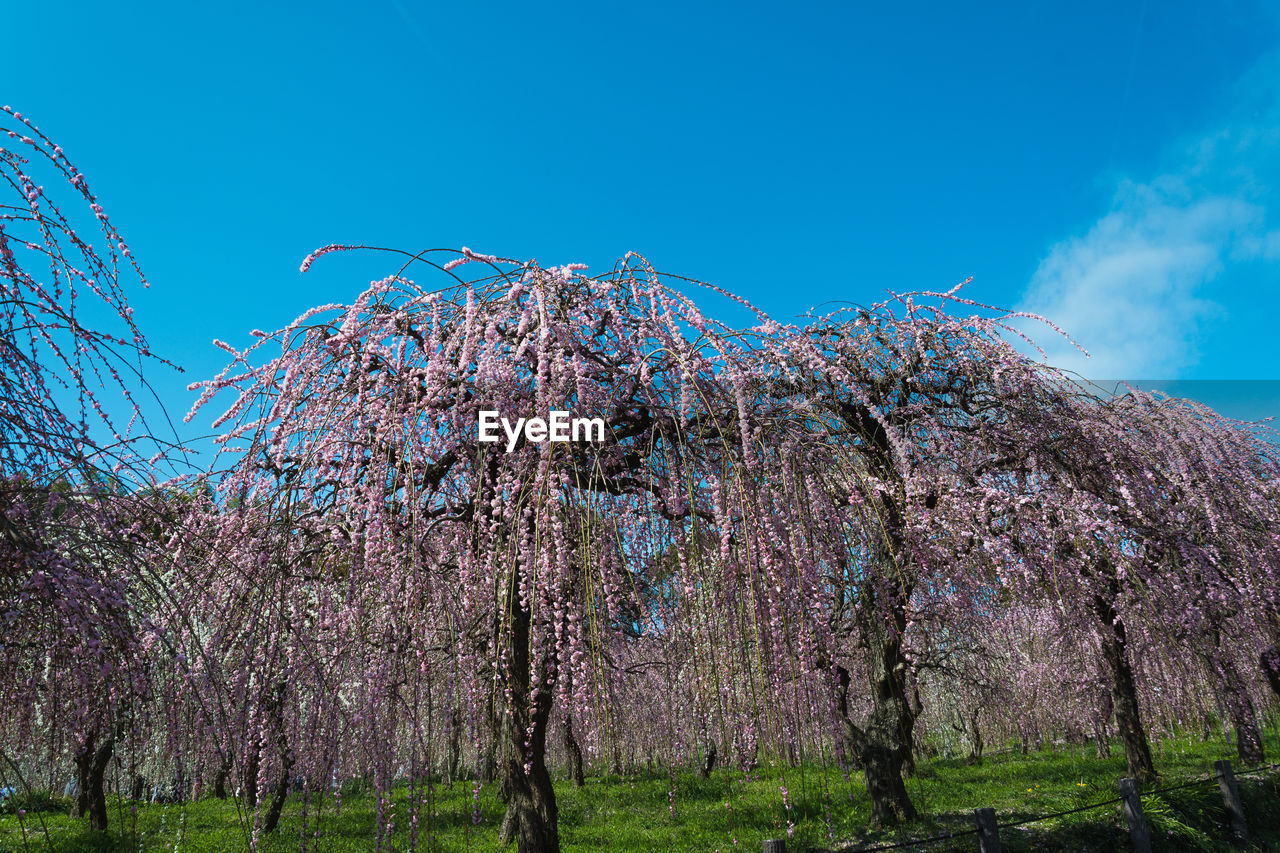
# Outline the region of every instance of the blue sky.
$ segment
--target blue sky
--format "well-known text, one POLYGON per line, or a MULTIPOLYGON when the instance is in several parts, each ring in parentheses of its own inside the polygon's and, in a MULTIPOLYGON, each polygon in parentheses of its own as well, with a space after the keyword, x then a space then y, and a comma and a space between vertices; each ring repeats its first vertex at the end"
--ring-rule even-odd
MULTIPOLYGON (((34 119, 77 162, 154 283, 131 300, 154 349, 186 367, 185 377, 151 373, 162 400, 180 417, 193 399, 185 384, 215 374, 225 362, 214 336, 242 345, 253 327, 276 328, 314 304, 349 300, 389 267, 381 258, 328 256, 302 277, 297 266, 310 249, 332 242, 419 248, 460 246, 553 264, 581 261, 600 272, 629 249, 644 253, 659 269, 715 281, 784 319, 830 300, 877 301, 887 289, 944 289, 972 275, 971 299, 1046 313, 1095 355, 1091 363, 1042 333, 1052 358, 1095 378, 1280 379, 1272 336, 1280 294, 1280 15, 1264 2, 1151 2, 935 4, 420 3, 413 0, 374 0, 359 4, 14 3, 5 10, 0 99, 34 119)), ((1236 383, 1247 397, 1275 385, 1236 383)))

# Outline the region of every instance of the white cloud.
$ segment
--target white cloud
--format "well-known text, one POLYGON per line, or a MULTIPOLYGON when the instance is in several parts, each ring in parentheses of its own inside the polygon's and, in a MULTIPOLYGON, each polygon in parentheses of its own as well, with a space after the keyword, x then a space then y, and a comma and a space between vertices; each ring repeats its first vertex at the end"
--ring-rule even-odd
POLYGON ((1168 378, 1197 361, 1199 336, 1205 321, 1220 313, 1218 305, 1203 295, 1203 286, 1222 272, 1226 258, 1248 252, 1264 210, 1243 199, 1219 196, 1190 198, 1185 183, 1170 175, 1148 184, 1124 184, 1110 209, 1085 235, 1058 242, 1040 264, 1023 298, 1022 309, 1045 316, 1068 333, 1091 354, 1089 359, 1065 339, 1039 331, 1032 335, 1047 353, 1049 362, 1093 378, 1168 378))
POLYGON ((1213 283, 1238 264, 1255 261, 1280 263, 1280 236, 1275 214, 1280 207, 1273 190, 1280 189, 1280 113, 1275 96, 1275 77, 1262 71, 1280 67, 1280 54, 1267 58, 1240 82, 1228 122, 1179 145, 1166 173, 1148 181, 1122 181, 1109 207, 1086 232, 1053 245, 1028 284, 1018 308, 1046 317, 1073 337, 1093 357, 1087 358, 1066 340, 1042 328, 1025 328, 1045 350, 1049 362, 1092 378, 1177 378, 1198 363, 1202 345, 1212 331, 1229 331, 1232 317, 1213 297, 1213 283))

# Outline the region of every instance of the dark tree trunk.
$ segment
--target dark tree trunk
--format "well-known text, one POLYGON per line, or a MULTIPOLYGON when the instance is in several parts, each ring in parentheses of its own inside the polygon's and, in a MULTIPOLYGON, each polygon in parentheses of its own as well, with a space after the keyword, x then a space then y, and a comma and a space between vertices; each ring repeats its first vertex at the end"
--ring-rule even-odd
POLYGON ((456 707, 451 709, 449 720, 449 732, 448 745, 449 751, 447 759, 447 782, 450 786, 457 780, 461 756, 462 712, 460 708, 456 707))
POLYGON ((257 808, 257 795, 261 745, 256 744, 250 748, 247 758, 243 776, 242 787, 246 807, 251 811, 257 808))
POLYGON ((1099 759, 1106 759, 1111 757, 1111 751, 1109 738, 1106 728, 1106 721, 1098 721, 1094 723, 1094 728, 1096 743, 1096 757, 1099 759))
POLYGON ((518 569, 514 569, 508 585, 506 610, 509 630, 505 645, 508 670, 506 684, 509 690, 502 725, 503 745, 501 764, 502 791, 508 807, 499 833, 503 844, 518 840, 518 853, 559 853, 558 812, 551 776, 545 762, 545 742, 552 701, 551 683, 540 683, 531 711, 530 692, 532 665, 530 654, 531 611, 519 598, 518 569))
POLYGON ((975 709, 971 718, 969 729, 971 748, 967 761, 968 765, 975 766, 981 764, 984 750, 984 743, 980 727, 980 709, 975 709))
POLYGON ((228 761, 224 759, 217 772, 214 779, 213 793, 216 798, 224 801, 227 797, 226 782, 231 769, 231 765, 228 761))
MULTIPOLYGON (((923 710, 923 704, 920 694, 918 680, 912 672, 908 670, 909 679, 911 684, 909 710, 913 721, 918 719, 923 710)), ((915 775, 916 769, 917 744, 914 739, 914 727, 912 727, 908 749, 904 759, 903 770, 904 778, 910 778, 915 775)))
POLYGON ((1108 723, 1106 717, 1098 717, 1093 720, 1093 730, 1095 741, 1097 759, 1105 759, 1111 757, 1111 753, 1109 737, 1107 729, 1108 723))
POLYGON ((880 826, 890 826, 915 820, 917 812, 907 793, 903 779, 903 765, 911 750, 914 721, 905 691, 906 661, 902 654, 901 638, 905 623, 905 613, 896 606, 889 615, 870 608, 864 619, 869 646, 868 671, 873 707, 863 734, 860 756, 868 793, 872 801, 873 821, 880 826))
POLYGON ((571 716, 566 715, 564 722, 564 744, 568 758, 570 777, 576 787, 582 787, 585 783, 582 752, 573 732, 571 716))
MULTIPOLYGON (((867 676, 872 709, 865 728, 861 730, 849 723, 872 803, 873 823, 884 827, 914 820, 918 814, 907 793, 903 779, 904 770, 912 766, 914 715, 908 697, 909 666, 903 652, 907 604, 915 584, 902 533, 907 526, 892 489, 880 492, 878 512, 881 536, 875 547, 876 576, 865 579, 859 588, 860 600, 855 619, 867 652, 867 676)), ((860 439, 859 449, 880 481, 901 483, 888 433, 885 427, 867 406, 841 400, 837 410, 851 433, 860 439)))
POLYGON ((90 754, 82 746, 73 757, 76 769, 76 779, 75 798, 70 811, 71 816, 77 818, 84 817, 88 814, 89 806, 89 798, 86 785, 91 758, 90 754))
POLYGON ((281 682, 276 685, 275 695, 271 699, 269 708, 275 732, 275 745, 280 761, 280 771, 276 787, 264 818, 263 830, 266 834, 274 832, 278 824, 289 788, 294 759, 293 754, 289 746, 284 723, 284 712, 285 684, 281 682))
MULTIPOLYGON (((852 769, 862 770, 861 756, 864 734, 852 721, 848 712, 848 691, 851 680, 850 674, 846 668, 837 664, 835 668, 837 683, 835 696, 841 737, 841 744, 852 769)), ((830 669, 831 663, 824 656, 817 661, 817 668, 824 670, 830 669)))
POLYGON ((1221 689, 1223 701, 1235 731, 1238 758, 1242 765, 1252 767, 1265 763, 1265 753, 1261 735, 1258 727, 1253 701, 1234 661, 1224 653, 1218 653, 1211 662, 1221 689))
POLYGON ((1101 623, 1101 640, 1102 652, 1109 676, 1118 734, 1125 752, 1128 775, 1138 781, 1147 781, 1155 778, 1156 774, 1146 733, 1141 721, 1139 703, 1134 675, 1127 657, 1127 638, 1125 626, 1107 598, 1098 595, 1095 599, 1095 609, 1101 623))
POLYGON ((1280 698, 1280 645, 1273 645, 1262 652, 1259 661, 1260 668, 1266 677, 1272 690, 1280 698))
POLYGON ((1110 690, 1101 691, 1099 713, 1094 717, 1093 726, 1096 743, 1096 754, 1099 759, 1110 758, 1111 752, 1108 728, 1108 723, 1113 711, 1113 700, 1110 690))
POLYGON ((699 778, 706 779, 710 778, 711 773, 716 764, 718 756, 718 750, 715 740, 704 733, 702 739, 704 746, 704 754, 702 762, 698 765, 698 774, 699 778))
POLYGON ((872 800, 872 817, 878 826, 890 826, 916 820, 915 808, 902 781, 902 765, 911 751, 911 729, 915 724, 901 687, 901 672, 894 672, 906 663, 894 660, 901 657, 901 643, 882 636, 878 649, 873 649, 872 707, 860 756, 869 796, 872 800))
POLYGON ((276 787, 264 817, 263 831, 267 833, 274 832, 280 819, 290 785, 290 775, 292 768, 292 752, 285 746, 282 758, 282 764, 276 787))
POLYGON ((98 746, 96 742, 96 733, 90 732, 74 757, 77 773, 77 799, 73 811, 73 816, 88 816, 90 828, 94 830, 106 830, 108 823, 107 809, 105 799, 105 773, 114 749, 114 738, 109 736, 98 746))
POLYGON ((901 772, 904 779, 908 779, 914 776, 916 771, 914 738, 911 745, 907 746, 902 757, 901 768, 901 772))

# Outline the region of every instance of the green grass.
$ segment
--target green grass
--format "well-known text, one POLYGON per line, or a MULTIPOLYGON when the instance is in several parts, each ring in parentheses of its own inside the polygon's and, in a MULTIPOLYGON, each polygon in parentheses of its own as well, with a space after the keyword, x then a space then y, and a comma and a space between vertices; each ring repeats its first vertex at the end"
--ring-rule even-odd
MULTIPOLYGON (((838 768, 761 768, 751 777, 723 769, 704 781, 689 773, 677 773, 673 814, 669 802, 670 777, 658 772, 629 778, 591 779, 581 790, 564 781, 556 782, 563 850, 760 850, 762 838, 786 837, 788 819, 795 824, 788 850, 820 850, 925 837, 972 828, 972 809, 993 806, 1002 824, 1116 798, 1116 780, 1125 772, 1122 757, 1098 761, 1088 749, 1071 748, 1023 756, 1014 752, 990 756, 978 767, 945 758, 923 763, 907 787, 923 818, 905 829, 869 832, 870 810, 859 773, 846 780, 838 768), (784 808, 779 779, 789 788, 791 809, 784 808)), ((247 849, 247 832, 233 801, 206 800, 180 806, 138 805, 134 815, 129 801, 112 800, 109 833, 89 834, 84 821, 67 816, 65 802, 33 799, 21 827, 12 807, 0 816, 0 850, 117 851, 230 851, 247 849)), ((1173 792, 1143 794, 1156 850, 1228 851, 1225 817, 1216 784, 1209 783, 1173 792)), ((493 785, 483 787, 480 797, 481 824, 473 826, 471 782, 439 787, 421 816, 419 851, 498 850, 497 829, 503 810, 493 785)), ((1000 831, 1005 850, 1126 850, 1126 833, 1117 806, 1111 806, 1000 831)), ((335 815, 331 798, 325 797, 321 838, 309 848, 322 853, 373 849, 376 796, 352 784, 344 791, 341 811, 335 815)), ((1255 849, 1280 849, 1280 773, 1239 778, 1255 849)), ((1211 775, 1212 760, 1232 757, 1226 744, 1187 739, 1166 742, 1158 748, 1157 764, 1163 776, 1156 789, 1211 775)), ((299 849, 302 799, 289 800, 278 832, 259 844, 264 853, 299 849)), ((407 788, 396 788, 395 850, 406 850, 409 836, 407 788)), ((976 838, 966 836, 920 849, 976 851, 976 838)), ((1271 755, 1280 754, 1280 740, 1272 734, 1267 745, 1271 755)))

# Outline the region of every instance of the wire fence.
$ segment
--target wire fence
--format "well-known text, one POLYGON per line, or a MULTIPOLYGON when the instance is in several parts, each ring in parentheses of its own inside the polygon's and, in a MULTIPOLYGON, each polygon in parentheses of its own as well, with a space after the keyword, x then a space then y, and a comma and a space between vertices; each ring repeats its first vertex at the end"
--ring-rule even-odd
MULTIPOLYGON (((953 831, 920 839, 912 839, 869 846, 854 845, 840 848, 841 853, 869 853, 879 851, 920 847, 954 839, 983 834, 981 828, 953 831)), ((996 830, 1013 828, 1124 803, 1126 798, 1122 796, 1062 811, 1001 823, 993 824, 996 830)), ((1216 772, 1209 776, 1159 788, 1143 790, 1142 796, 1153 796, 1199 786, 1209 783, 1218 783, 1222 775, 1216 772)), ((1251 775, 1280 769, 1280 764, 1269 764, 1234 773, 1237 777, 1251 775)))

